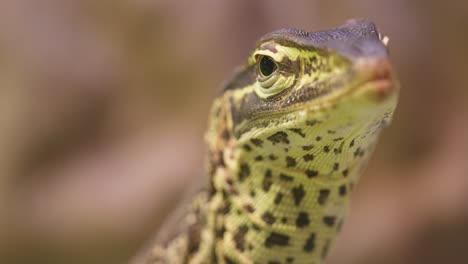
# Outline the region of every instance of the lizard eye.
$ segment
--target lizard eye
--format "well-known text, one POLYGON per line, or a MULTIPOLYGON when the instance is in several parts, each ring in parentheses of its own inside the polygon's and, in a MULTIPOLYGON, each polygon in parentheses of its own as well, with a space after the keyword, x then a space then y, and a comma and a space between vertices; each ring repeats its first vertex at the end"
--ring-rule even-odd
POLYGON ((259 72, 262 76, 262 77, 266 78, 270 76, 276 71, 278 67, 275 61, 271 58, 267 56, 261 56, 261 57, 259 60, 258 66, 259 72))
POLYGON ((282 66, 281 65, 274 56, 267 55, 262 52, 259 52, 253 55, 255 55, 257 71, 257 81, 255 87, 255 93, 261 98, 266 99, 270 97, 274 96, 278 94, 287 88, 291 86, 294 76, 293 74, 288 75, 283 74, 284 70, 280 70, 282 66))

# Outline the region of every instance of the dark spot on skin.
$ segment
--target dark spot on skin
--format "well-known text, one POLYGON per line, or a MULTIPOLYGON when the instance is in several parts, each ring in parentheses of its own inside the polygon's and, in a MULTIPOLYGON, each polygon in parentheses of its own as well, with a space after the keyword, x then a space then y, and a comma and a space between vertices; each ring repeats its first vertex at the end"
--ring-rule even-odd
POLYGON ((248 247, 248 248, 251 252, 254 248, 252 244, 249 244, 248 247))
POLYGON ((229 257, 225 255, 224 258, 225 263, 228 264, 236 264, 236 262, 235 262, 229 257))
POLYGON ((292 188, 291 192, 294 198, 295 205, 298 206, 301 202, 305 195, 305 191, 303 185, 299 185, 299 186, 292 188))
POLYGON ((261 139, 253 138, 249 140, 251 141, 251 143, 257 147, 261 147, 263 143, 263 141, 261 139))
POLYGON ((357 156, 361 157, 364 156, 365 152, 364 150, 363 150, 359 147, 358 147, 353 154, 354 154, 354 157, 359 157, 357 156))
POLYGON ((277 193, 275 197, 274 202, 276 205, 280 204, 283 197, 283 194, 281 193, 277 193))
POLYGON ((299 212, 299 213, 296 219, 296 226, 299 228, 301 228, 309 225, 310 221, 309 219, 309 215, 305 212, 299 212))
POLYGON ((294 261, 294 257, 290 256, 289 255, 286 259, 286 262, 289 263, 293 263, 294 261))
POLYGON ((270 154, 269 157, 269 159, 273 161, 278 159, 278 157, 276 155, 272 154, 270 154))
POLYGON ((353 154, 354 156, 355 157, 359 156, 360 150, 359 146, 354 152, 353 154))
POLYGON ((336 219, 336 217, 332 216, 325 216, 324 218, 323 216, 323 221, 326 225, 330 227, 334 226, 336 219))
POLYGON ((255 157, 254 160, 257 161, 262 161, 263 160, 263 156, 259 155, 255 157))
POLYGON ((302 131, 301 129, 297 128, 293 128, 289 129, 289 130, 299 135, 303 138, 306 136, 302 131))
POLYGON ((285 217, 282 217, 281 221, 284 225, 285 224, 288 222, 288 219, 285 217))
POLYGON ((342 171, 342 175, 346 177, 347 175, 348 177, 349 172, 349 171, 350 170, 346 169, 342 171))
POLYGON ((231 204, 229 202, 225 202, 223 206, 219 208, 218 207, 218 211, 217 209, 218 213, 225 215, 229 213, 231 208, 231 204))
POLYGON ((336 148, 334 150, 335 155, 341 154, 342 152, 343 147, 344 143, 345 142, 341 142, 339 146, 336 148))
POLYGON ((245 250, 245 237, 249 229, 247 225, 243 224, 244 225, 239 226, 237 230, 235 232, 233 238, 235 245, 238 250, 242 252, 245 250))
POLYGON ((308 162, 306 161, 312 161, 314 159, 314 155, 312 154, 305 154, 303 157, 304 161, 308 162))
POLYGON ((323 151, 324 149, 325 154, 326 153, 330 152, 330 146, 324 146, 323 151))
POLYGON ((228 178, 227 177, 226 182, 228 185, 233 185, 234 183, 233 179, 232 178, 228 178))
POLYGON ((217 153, 217 154, 212 162, 214 165, 214 167, 225 167, 225 162, 223 154, 221 152, 217 153))
POLYGON ((284 181, 290 182, 294 180, 294 178, 293 177, 283 173, 280 173, 279 176, 280 179, 284 181))
POLYGON ((306 252, 312 252, 314 250, 315 246, 315 241, 316 237, 315 233, 312 233, 307 239, 303 247, 303 250, 306 252))
POLYGON ((336 131, 332 130, 328 130, 327 133, 330 134, 336 134, 336 131))
POLYGON ((339 186, 339 195, 341 196, 345 196, 347 194, 347 190, 346 185, 343 185, 339 186))
POLYGON ((276 218, 271 213, 267 211, 267 212, 264 213, 261 217, 264 222, 270 225, 272 225, 276 220, 276 218))
POLYGON ((339 168, 339 163, 334 163, 333 168, 333 170, 337 171, 339 168))
POLYGON ((287 153, 289 150, 289 148, 284 148, 284 151, 287 153))
POLYGON ((242 163, 241 162, 240 167, 238 174, 239 179, 241 182, 245 180, 245 178, 249 176, 250 174, 250 166, 246 163, 242 163))
POLYGON ((250 189, 250 195, 251 197, 255 197, 256 195, 256 191, 252 189, 251 191, 250 189))
POLYGON ((224 234, 226 230, 225 226, 223 225, 222 227, 216 230, 216 237, 219 238, 223 238, 224 236, 224 234))
POLYGON ((264 176, 263 183, 262 181, 262 186, 264 191, 267 192, 270 190, 272 183, 273 185, 272 177, 272 173, 270 169, 267 169, 264 176))
POLYGON ((318 175, 318 171, 314 170, 306 170, 305 172, 308 177, 311 178, 312 178, 318 175))
POLYGON ((279 246, 283 247, 288 245, 290 237, 287 235, 275 232, 273 232, 266 238, 265 243, 265 247, 270 248, 274 246, 279 246))
POLYGON ((315 146, 311 145, 304 145, 306 146, 302 146, 302 149, 306 151, 312 150, 311 149, 315 146))
POLYGON ((350 142, 349 147, 353 147, 355 143, 355 139, 354 139, 350 142))
MULTIPOLYGON (((310 65, 316 65, 317 64, 317 60, 318 60, 316 55, 311 57, 310 58, 310 65)), ((306 71, 309 72, 311 71, 306 71)))
POLYGON ((344 139, 343 137, 337 137, 339 138, 334 138, 333 141, 340 141, 344 139))
POLYGON ((325 203, 327 200, 330 193, 330 190, 326 189, 321 189, 319 192, 318 200, 317 200, 320 205, 326 204, 325 203))
POLYGON ((287 168, 294 167, 297 165, 296 161, 293 157, 287 156, 286 157, 286 164, 287 168))
POLYGON ((260 231, 260 227, 258 225, 254 224, 253 223, 252 228, 256 231, 260 231))
POLYGON ((275 133, 267 138, 267 139, 273 143, 273 145, 279 143, 289 144, 290 142, 288 138, 288 134, 282 131, 279 131, 275 133))
POLYGON ((246 144, 244 144, 243 147, 244 150, 248 152, 250 152, 252 149, 250 145, 246 144))
POLYGON ((226 128, 222 130, 221 135, 220 135, 223 140, 228 141, 230 137, 229 134, 228 130, 226 128))
POLYGON ((311 126, 313 126, 317 124, 318 123, 320 123, 316 120, 312 119, 313 120, 308 120, 306 121, 306 125, 311 126))
POLYGON ((316 141, 321 141, 322 137, 318 136, 316 137, 316 141))
POLYGON ((244 208, 247 212, 252 213, 255 211, 255 207, 254 209, 253 205, 249 204, 245 204, 244 207, 244 208))
POLYGON ((330 240, 327 240, 323 248, 322 252, 322 256, 321 256, 323 260, 328 254, 329 249, 330 245, 330 240))

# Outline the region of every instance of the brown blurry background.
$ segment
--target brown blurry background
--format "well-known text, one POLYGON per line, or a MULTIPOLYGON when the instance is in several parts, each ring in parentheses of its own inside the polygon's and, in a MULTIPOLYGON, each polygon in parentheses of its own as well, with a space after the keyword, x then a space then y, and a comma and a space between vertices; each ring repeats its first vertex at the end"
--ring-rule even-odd
POLYGON ((306 1, 164 1, 138 0, 101 1, 43 0, 3 0, 0 4, 0 263, 126 263, 152 235, 184 190, 203 175, 203 133, 211 100, 219 93, 221 83, 235 66, 243 62, 258 38, 266 32, 283 27, 295 27, 311 31, 333 27, 351 18, 367 18, 374 21, 390 38, 390 52, 402 83, 401 100, 392 126, 385 131, 368 171, 353 196, 352 209, 342 234, 327 263, 468 263, 468 1, 405 0, 383 1, 368 0, 306 1))

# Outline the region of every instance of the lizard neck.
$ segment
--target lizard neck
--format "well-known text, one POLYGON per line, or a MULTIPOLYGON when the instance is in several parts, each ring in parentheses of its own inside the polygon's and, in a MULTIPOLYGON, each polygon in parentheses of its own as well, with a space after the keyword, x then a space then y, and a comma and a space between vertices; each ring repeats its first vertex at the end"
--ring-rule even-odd
MULTIPOLYGON (((213 163, 212 174, 213 197, 210 205, 215 225, 213 232, 216 238, 215 251, 216 257, 244 263, 279 261, 287 263, 293 259, 299 262, 319 260, 326 256, 341 226, 349 198, 349 193, 366 163, 374 141, 374 135, 363 136, 362 130, 351 131, 347 128, 336 129, 336 125, 324 120, 311 120, 307 129, 292 128, 254 135, 255 131, 238 139, 227 137, 225 141, 215 144, 219 147, 209 153, 215 153, 217 162, 213 163)), ((222 135, 223 128, 217 132, 222 135)))

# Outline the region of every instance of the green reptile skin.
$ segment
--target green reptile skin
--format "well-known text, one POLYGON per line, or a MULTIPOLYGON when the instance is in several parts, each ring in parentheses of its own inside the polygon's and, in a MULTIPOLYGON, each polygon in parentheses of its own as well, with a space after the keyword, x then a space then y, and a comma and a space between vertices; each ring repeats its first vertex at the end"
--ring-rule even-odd
POLYGON ((290 29, 276 31, 262 37, 245 65, 239 69, 213 103, 205 139, 208 145, 207 172, 209 179, 208 187, 198 193, 180 218, 170 220, 152 251, 149 263, 321 263, 333 245, 344 219, 352 190, 366 166, 381 130, 390 123, 397 101, 398 85, 389 62, 387 51, 387 38, 381 36, 373 23, 363 20, 352 20, 335 29, 311 33, 290 29))

